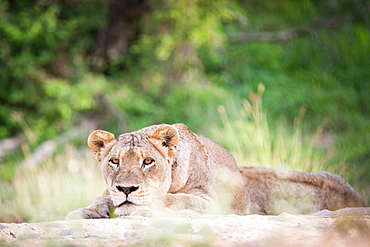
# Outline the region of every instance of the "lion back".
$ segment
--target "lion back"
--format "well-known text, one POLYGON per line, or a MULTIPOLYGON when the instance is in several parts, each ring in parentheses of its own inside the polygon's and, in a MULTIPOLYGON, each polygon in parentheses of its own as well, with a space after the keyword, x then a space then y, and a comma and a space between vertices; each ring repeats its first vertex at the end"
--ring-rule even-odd
POLYGON ((337 175, 327 172, 320 172, 316 173, 289 171, 290 170, 255 167, 242 167, 240 170, 246 181, 246 184, 252 203, 251 213, 266 214, 279 214, 283 212, 297 214, 304 214, 313 213, 324 209, 335 210, 346 207, 361 207, 367 205, 359 193, 354 190, 344 179, 337 175))

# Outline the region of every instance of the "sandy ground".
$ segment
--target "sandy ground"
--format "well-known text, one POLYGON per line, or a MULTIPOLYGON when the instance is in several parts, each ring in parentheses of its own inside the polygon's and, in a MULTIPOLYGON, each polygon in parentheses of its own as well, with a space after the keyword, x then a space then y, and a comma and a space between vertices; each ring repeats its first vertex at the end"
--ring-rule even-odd
POLYGON ((183 211, 160 217, 128 217, 112 219, 100 219, 26 223, 17 224, 13 223, 0 223, 0 246, 258 246, 312 246, 316 247, 325 246, 357 246, 364 247, 370 246, 370 208, 348 208, 332 212, 328 211, 321 211, 312 215, 298 215, 282 214, 275 216, 250 215, 246 216, 228 215, 224 216, 208 215, 203 215, 190 211, 183 211))

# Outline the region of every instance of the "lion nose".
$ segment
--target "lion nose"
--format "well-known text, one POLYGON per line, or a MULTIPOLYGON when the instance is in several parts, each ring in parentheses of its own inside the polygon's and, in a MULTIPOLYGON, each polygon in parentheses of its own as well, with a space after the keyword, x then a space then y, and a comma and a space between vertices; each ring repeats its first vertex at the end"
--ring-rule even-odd
POLYGON ((127 187, 121 186, 117 186, 115 187, 119 190, 117 191, 120 191, 127 195, 137 190, 138 190, 139 186, 131 186, 127 187))

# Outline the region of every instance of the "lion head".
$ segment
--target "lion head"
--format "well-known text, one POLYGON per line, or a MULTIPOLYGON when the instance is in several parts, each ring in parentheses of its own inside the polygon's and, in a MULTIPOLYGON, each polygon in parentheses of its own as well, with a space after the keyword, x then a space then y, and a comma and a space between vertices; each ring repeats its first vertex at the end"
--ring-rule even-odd
POLYGON ((99 130, 94 131, 88 138, 88 146, 95 155, 99 163, 102 174, 104 178, 114 206, 116 207, 115 212, 118 216, 141 214, 148 212, 151 204, 166 194, 170 188, 171 182, 171 172, 172 160, 174 156, 176 147, 179 141, 179 135, 176 129, 168 125, 157 125, 148 127, 135 132, 123 134, 115 138, 113 134, 105 131, 99 130))

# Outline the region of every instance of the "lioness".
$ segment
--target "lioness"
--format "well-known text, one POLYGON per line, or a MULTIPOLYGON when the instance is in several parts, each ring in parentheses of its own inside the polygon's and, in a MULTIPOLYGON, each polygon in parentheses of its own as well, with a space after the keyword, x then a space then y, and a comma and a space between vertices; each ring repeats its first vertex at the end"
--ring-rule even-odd
POLYGON ((232 213, 242 215, 254 213, 263 214, 277 214, 282 212, 301 213, 309 213, 325 209, 333 210, 349 206, 365 206, 365 202, 357 192, 344 180, 338 176, 327 172, 313 173, 308 173, 253 167, 238 168, 232 155, 225 149, 211 140, 191 132, 185 124, 162 124, 147 127, 134 132, 123 134, 115 138, 113 134, 101 130, 97 130, 91 133, 88 139, 88 146, 95 155, 108 189, 103 195, 97 198, 86 208, 81 208, 70 213, 66 218, 108 218, 112 208, 117 216, 138 215, 150 215, 151 211, 158 208, 175 210, 188 209, 203 213, 228 214, 232 213))

